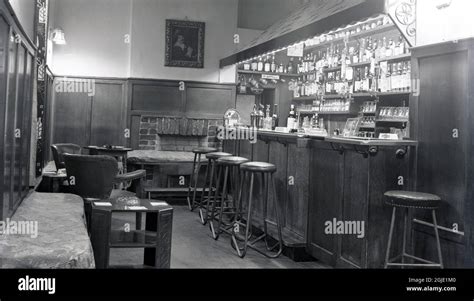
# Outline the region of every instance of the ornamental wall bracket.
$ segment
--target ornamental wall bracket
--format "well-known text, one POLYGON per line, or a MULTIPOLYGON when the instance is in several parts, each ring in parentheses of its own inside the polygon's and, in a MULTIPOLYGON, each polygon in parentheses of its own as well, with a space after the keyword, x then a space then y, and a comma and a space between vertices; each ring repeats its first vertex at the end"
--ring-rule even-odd
POLYGON ((410 46, 412 47, 416 46, 416 0, 386 0, 387 10, 388 14, 394 23, 398 28, 407 41, 410 46))

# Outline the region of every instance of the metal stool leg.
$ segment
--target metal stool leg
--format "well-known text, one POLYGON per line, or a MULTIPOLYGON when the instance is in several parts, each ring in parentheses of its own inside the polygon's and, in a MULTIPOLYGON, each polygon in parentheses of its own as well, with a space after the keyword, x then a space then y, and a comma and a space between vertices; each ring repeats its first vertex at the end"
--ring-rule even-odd
POLYGON ((234 224, 231 231, 231 244, 237 252, 238 256, 242 258, 246 254, 242 255, 241 250, 238 244, 237 240, 236 233, 240 233, 240 230, 242 223, 241 221, 243 205, 242 207, 243 201, 243 196, 244 192, 243 189, 247 174, 245 171, 240 170, 240 182, 238 203, 238 208, 235 213, 234 224))
MULTIPOLYGON (((407 223, 408 217, 408 208, 406 208, 404 212, 404 218, 403 235, 402 252, 401 256, 402 264, 406 263, 405 262, 406 252, 406 245, 407 227, 408 221, 407 223)), ((402 269, 404 269, 404 266, 402 266, 402 269)))
POLYGON ((246 227, 246 231, 244 241, 244 248, 241 257, 242 259, 246 254, 248 246, 249 234, 248 236, 251 227, 252 227, 251 219, 252 207, 253 195, 254 177, 254 173, 252 172, 251 171, 250 180, 249 197, 248 202, 246 227))
POLYGON ((253 193, 254 179, 254 173, 250 171, 250 180, 249 195, 247 209, 247 219, 245 225, 245 231, 244 244, 242 248, 239 247, 236 238, 234 230, 233 233, 232 238, 232 242, 234 245, 239 257, 244 258, 246 254, 249 244, 249 235, 250 229, 252 226, 251 222, 252 212, 252 203, 253 199, 252 197, 253 193))
POLYGON ((276 190, 275 182, 274 178, 274 174, 271 174, 271 180, 273 188, 273 198, 275 211, 276 217, 277 227, 279 242, 279 251, 274 256, 270 256, 275 258, 277 257, 282 253, 283 249, 282 227, 281 219, 281 215, 279 210, 280 206, 279 207, 278 200, 276 190))
POLYGON ((200 199, 199 206, 202 207, 203 205, 203 203, 206 197, 204 196, 206 195, 205 193, 208 186, 209 180, 208 181, 209 171, 209 161, 206 165, 204 180, 203 189, 201 194, 200 195, 200 199))
POLYGON ((264 234, 264 239, 267 250, 270 251, 271 249, 268 244, 267 238, 268 234, 267 218, 268 210, 268 200, 269 188, 268 177, 264 174, 266 173, 261 173, 261 180, 264 188, 263 197, 264 195, 263 202, 263 217, 262 215, 263 220, 264 234))
MULTIPOLYGON (((195 207, 196 209, 196 195, 198 187, 198 182, 199 174, 201 167, 201 154, 199 154, 196 168, 194 175, 194 186, 192 204, 192 209, 193 211, 195 207)), ((202 200, 200 200, 199 205, 199 206, 202 204, 200 204, 202 200)))
POLYGON ((436 240, 437 246, 438 255, 440 267, 442 269, 444 268, 442 256, 441 249, 440 240, 438 231, 438 227, 436 218, 436 214, 435 210, 432 210, 432 215, 434 228, 436 240))
MULTIPOLYGON (((195 153, 194 156, 193 164, 192 169, 192 175, 190 183, 188 187, 187 198, 188 206, 190 211, 193 211, 193 204, 190 198, 190 197, 192 186, 191 186, 194 179, 195 174, 195 170, 197 158, 197 153, 195 153)), ((192 189, 195 190, 195 187, 192 189)), ((194 203, 194 200, 193 201, 194 203)))
MULTIPOLYGON (((224 180, 221 197, 219 212, 217 217, 218 221, 217 231, 214 229, 213 224, 214 218, 211 219, 210 223, 213 234, 214 239, 217 240, 219 237, 221 230, 222 220, 224 212, 226 197, 227 199, 227 186, 229 170, 229 166, 224 166, 226 167, 221 167, 221 169, 219 175, 219 180, 217 181, 220 181, 222 172, 224 172, 224 180)), ((213 206, 212 217, 216 216, 215 215, 215 206, 213 206)), ((216 201, 217 199, 217 192, 216 194, 216 201)))
POLYGON ((390 252, 391 245, 393 232, 394 228, 395 219, 396 215, 396 207, 393 207, 392 214, 391 222, 388 240, 386 254, 385 258, 384 269, 385 269, 388 267, 390 252))
MULTIPOLYGON (((277 258, 282 253, 283 249, 283 242, 281 224, 279 206, 277 200, 276 187, 273 174, 266 175, 265 189, 269 187, 269 181, 272 181, 272 186, 275 204, 274 205, 275 212, 276 222, 274 223, 277 228, 278 238, 278 242, 273 246, 269 247, 267 241, 268 235, 267 223, 271 223, 267 219, 267 211, 268 189, 266 190, 263 203, 264 209, 264 234, 263 234, 252 241, 248 243, 248 246, 256 251, 269 258, 277 258), (262 239, 264 240, 266 247, 268 251, 272 251, 278 246, 279 248, 277 252, 272 252, 273 254, 263 251, 255 246, 256 243, 262 239)), ((265 175, 262 176, 265 178, 265 175)))
POLYGON ((199 211, 201 222, 204 226, 207 222, 209 209, 210 209, 210 203, 212 199, 213 182, 215 175, 214 176, 215 170, 215 161, 213 160, 209 160, 208 164, 211 165, 211 169, 208 190, 208 196, 206 202, 206 215, 205 217, 203 211, 203 207, 202 205, 199 211))
MULTIPOLYGON (((206 220, 209 222, 213 221, 215 218, 216 204, 217 206, 219 195, 220 185, 222 177, 222 166, 218 165, 216 161, 212 162, 215 166, 215 181, 216 185, 214 193, 212 197, 207 201, 212 203, 211 209, 210 207, 209 209, 210 203, 208 203, 206 213, 206 220)), ((213 227, 213 225, 210 226, 213 227)), ((213 229, 212 227, 211 230, 213 229)))

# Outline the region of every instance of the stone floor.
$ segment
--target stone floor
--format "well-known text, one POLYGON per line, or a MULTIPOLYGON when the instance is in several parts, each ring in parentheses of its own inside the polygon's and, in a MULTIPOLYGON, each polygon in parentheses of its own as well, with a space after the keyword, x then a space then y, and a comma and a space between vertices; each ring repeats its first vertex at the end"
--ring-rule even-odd
MULTIPOLYGON (((203 226, 200 222, 197 212, 190 212, 186 206, 174 206, 174 215, 172 241, 172 251, 171 268, 328 268, 317 262, 307 262, 297 263, 288 258, 283 255, 276 259, 269 259, 260 254, 255 251, 250 249, 244 259, 238 257, 230 244, 230 237, 226 234, 222 234, 217 242, 212 237, 208 226, 203 226)), ((143 259, 143 249, 111 249, 110 265, 141 264, 143 259)), ((114 216, 113 228, 121 228, 126 223, 133 225, 135 214, 121 214, 114 216)))

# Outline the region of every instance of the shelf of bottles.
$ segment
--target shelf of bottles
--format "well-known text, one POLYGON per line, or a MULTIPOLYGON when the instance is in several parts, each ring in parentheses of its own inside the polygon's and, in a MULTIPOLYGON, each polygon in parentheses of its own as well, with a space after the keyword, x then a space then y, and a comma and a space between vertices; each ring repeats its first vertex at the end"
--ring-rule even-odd
POLYGON ((342 29, 329 34, 316 37, 305 42, 305 48, 303 57, 299 57, 296 62, 292 58, 289 62, 294 64, 298 77, 290 79, 289 88, 293 93, 295 100, 302 97, 307 99, 312 98, 330 97, 345 98, 348 94, 352 97, 365 97, 404 94, 411 93, 411 57, 408 44, 393 24, 388 16, 381 16, 358 25, 342 29))

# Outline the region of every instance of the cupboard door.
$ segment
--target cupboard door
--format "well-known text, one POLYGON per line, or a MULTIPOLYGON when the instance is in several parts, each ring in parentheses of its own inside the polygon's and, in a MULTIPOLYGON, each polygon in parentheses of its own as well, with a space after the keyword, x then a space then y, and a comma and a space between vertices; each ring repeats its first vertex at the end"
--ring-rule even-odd
POLYGON ((285 210, 286 214, 285 219, 285 227, 291 231, 292 235, 296 235, 300 241, 306 242, 309 192, 309 178, 310 168, 308 162, 310 162, 310 153, 308 148, 304 147, 300 147, 295 144, 288 144, 287 178, 289 182, 291 176, 293 181, 292 185, 288 185, 287 201, 285 210))
POLYGON ((14 148, 13 159, 14 164, 13 173, 13 181, 14 201, 13 206, 15 206, 22 196, 22 168, 21 170, 22 161, 26 159, 21 157, 21 151, 22 143, 24 143, 26 134, 23 130, 23 120, 25 113, 25 57, 26 51, 23 46, 19 45, 18 49, 17 64, 17 75, 16 100, 14 129, 14 133, 13 150, 14 148))
MULTIPOLYGON (((7 65, 7 56, 9 33, 9 27, 4 18, 0 16, 0 114, 2 122, 0 122, 0 145, 5 145, 4 140, 5 123, 2 121, 5 121, 5 112, 7 101, 6 95, 7 91, 7 78, 8 74, 7 65)), ((4 170, 5 166, 4 157, 4 147, 0 147, 0 185, 3 185, 0 189, 2 191, 5 189, 4 184, 4 170)), ((0 195, 0 219, 3 220, 5 219, 9 209, 4 210, 4 205, 9 203, 8 197, 4 199, 3 192, 0 195)))
POLYGON ((91 139, 90 144, 101 146, 107 144, 125 146, 126 142, 124 134, 124 131, 126 127, 126 112, 127 108, 123 90, 124 85, 120 83, 95 83, 95 94, 92 98, 91 125, 91 139))
MULTIPOLYGON (((52 143, 73 143, 83 147, 90 144, 90 124, 91 98, 85 93, 55 93, 53 118, 54 130, 52 143)), ((56 82, 53 86, 53 90, 55 88, 56 82)))
MULTIPOLYGON (((5 119, 4 148, 5 153, 4 156, 4 180, 3 185, 4 215, 8 216, 13 208, 14 199, 13 192, 13 163, 14 157, 13 152, 15 124, 15 110, 16 90, 17 80, 16 82, 17 60, 17 54, 18 44, 13 42, 9 42, 8 69, 8 91, 6 101, 5 119)), ((9 37, 10 41, 14 41, 14 33, 11 33, 9 37)))
POLYGON ((364 236, 357 234, 352 234, 340 235, 340 260, 339 265, 344 266, 362 268, 366 268, 366 255, 367 249, 365 233, 367 229, 368 188, 369 162, 370 158, 365 158, 360 154, 356 152, 346 150, 344 158, 344 185, 342 213, 342 221, 347 222, 351 222, 356 225, 364 225, 364 229, 358 228, 356 230, 364 230, 364 236))
POLYGON ((22 197, 26 196, 29 188, 30 154, 32 123, 32 91, 33 73, 32 75, 33 67, 33 61, 34 57, 28 52, 26 56, 25 73, 25 105, 24 103, 25 112, 23 120, 23 130, 21 150, 21 154, 22 162, 21 166, 22 172, 21 183, 22 197))
POLYGON ((341 220, 341 210, 343 194, 343 183, 344 176, 343 172, 344 156, 345 155, 326 147, 321 143, 317 142, 311 153, 310 182, 309 216, 308 231, 308 252, 314 257, 324 263, 334 266, 338 255, 338 235, 325 233, 327 222, 332 223, 334 219, 341 220))
MULTIPOLYGON (((451 229, 456 225, 459 231, 465 231, 464 219, 463 214, 465 203, 473 201, 466 199, 467 182, 473 179, 466 179, 467 156, 472 156, 468 150, 468 134, 470 130, 467 126, 467 121, 469 110, 466 110, 468 103, 468 51, 460 51, 440 55, 423 57, 418 59, 420 80, 419 113, 418 117, 419 127, 418 139, 420 142, 418 150, 418 162, 417 189, 423 192, 434 193, 442 199, 442 205, 437 214, 439 225, 451 229)), ((464 267, 463 257, 464 249, 462 236, 445 231, 441 231, 441 244, 446 267, 464 267)), ((434 236, 431 229, 419 227, 415 235, 417 256, 423 255, 430 260, 437 260, 434 244, 434 236)), ((431 223, 431 215, 417 213, 416 218, 431 223)))

